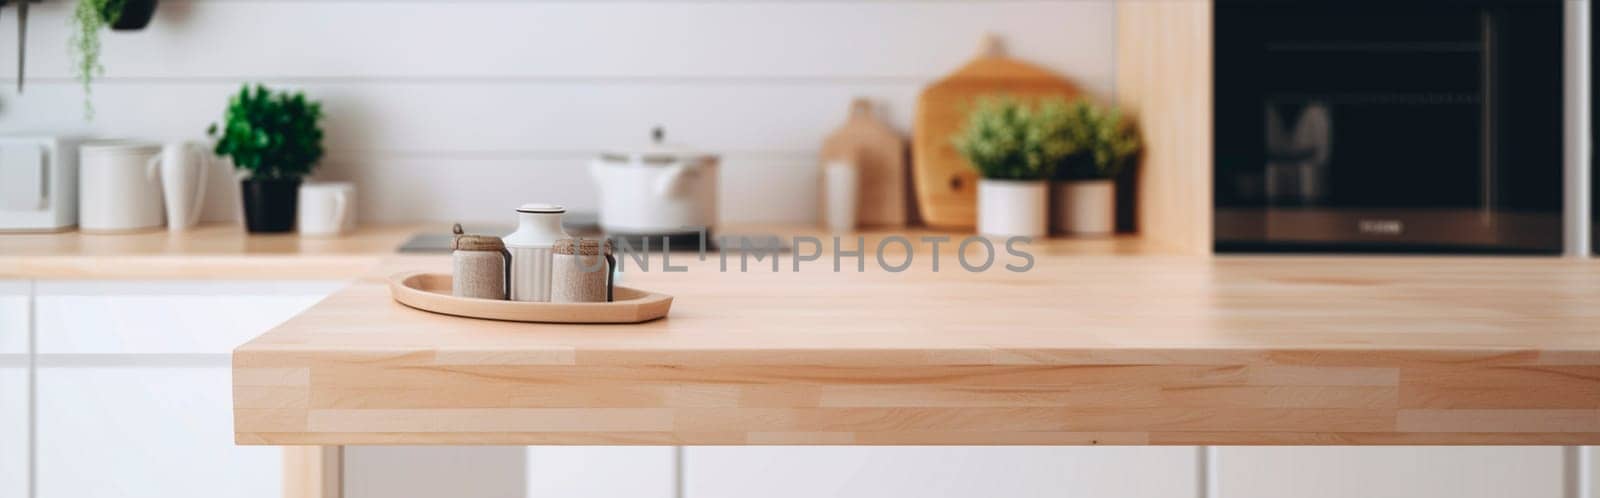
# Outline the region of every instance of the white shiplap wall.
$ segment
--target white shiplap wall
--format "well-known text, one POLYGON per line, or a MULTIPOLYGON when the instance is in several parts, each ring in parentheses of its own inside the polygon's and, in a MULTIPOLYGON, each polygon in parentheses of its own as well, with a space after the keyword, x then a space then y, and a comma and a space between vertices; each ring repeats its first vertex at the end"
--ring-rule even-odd
MULTIPOLYGON (((595 190, 585 170, 587 159, 598 150, 643 145, 652 124, 665 125, 670 139, 724 154, 722 212, 724 221, 801 221, 815 218, 814 153, 824 135, 841 121, 851 96, 876 98, 896 125, 907 130, 919 89, 967 60, 987 31, 1001 35, 1012 54, 1047 66, 1104 96, 1113 79, 1113 4, 1108 0, 990 2, 986 1, 627 2, 603 1, 163 0, 151 26, 144 31, 105 35, 105 74, 93 87, 97 118, 85 123, 66 51, 71 0, 50 0, 34 8, 30 24, 27 93, 15 94, 15 20, 9 8, 0 17, 0 133, 41 130, 156 139, 201 138, 206 125, 219 117, 227 95, 247 80, 303 89, 325 104, 328 154, 316 178, 358 181, 363 221, 500 220, 521 202, 548 201, 592 211, 595 190)), ((208 219, 231 217, 235 187, 218 177, 208 201, 208 219)))

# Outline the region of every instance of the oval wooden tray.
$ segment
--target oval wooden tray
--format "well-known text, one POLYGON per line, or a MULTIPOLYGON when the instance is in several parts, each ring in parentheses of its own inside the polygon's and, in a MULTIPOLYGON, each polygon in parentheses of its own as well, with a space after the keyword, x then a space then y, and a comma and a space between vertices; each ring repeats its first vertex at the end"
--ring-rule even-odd
POLYGON ((619 286, 615 287, 613 294, 614 301, 609 303, 564 303, 526 302, 455 297, 451 295, 452 277, 447 274, 414 272, 394 275, 389 278, 389 285, 393 299, 407 306, 430 312, 456 316, 510 321, 560 323, 639 323, 663 317, 668 314, 673 298, 668 295, 619 286))

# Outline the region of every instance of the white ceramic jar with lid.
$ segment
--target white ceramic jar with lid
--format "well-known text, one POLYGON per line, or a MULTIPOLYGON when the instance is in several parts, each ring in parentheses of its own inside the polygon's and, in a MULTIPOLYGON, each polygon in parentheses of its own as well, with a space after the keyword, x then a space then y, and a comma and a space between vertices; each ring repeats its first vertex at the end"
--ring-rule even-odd
POLYGON ((657 127, 652 133, 653 143, 645 149, 632 152, 605 153, 596 158, 590 168, 600 195, 600 227, 609 234, 650 235, 685 233, 697 233, 697 227, 712 231, 717 221, 718 156, 664 143, 664 132, 657 127))
POLYGON ((511 266, 509 288, 509 299, 515 301, 546 302, 550 300, 552 255, 552 249, 557 241, 568 238, 562 227, 562 217, 566 210, 563 206, 548 204, 524 204, 516 210, 519 219, 517 230, 503 238, 505 248, 510 253, 511 266))
POLYGON ((127 232, 160 228, 165 220, 159 160, 162 150, 161 143, 131 140, 85 142, 79 149, 78 208, 80 229, 90 232, 127 232))

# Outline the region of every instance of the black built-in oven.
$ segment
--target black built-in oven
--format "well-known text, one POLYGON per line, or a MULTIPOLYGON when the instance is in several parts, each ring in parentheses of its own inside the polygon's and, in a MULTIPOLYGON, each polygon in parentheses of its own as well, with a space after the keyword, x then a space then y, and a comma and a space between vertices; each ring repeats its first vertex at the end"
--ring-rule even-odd
POLYGON ((1563 114, 1563 0, 1218 0, 1215 5, 1215 244, 1218 251, 1382 251, 1558 253, 1562 248, 1563 114))

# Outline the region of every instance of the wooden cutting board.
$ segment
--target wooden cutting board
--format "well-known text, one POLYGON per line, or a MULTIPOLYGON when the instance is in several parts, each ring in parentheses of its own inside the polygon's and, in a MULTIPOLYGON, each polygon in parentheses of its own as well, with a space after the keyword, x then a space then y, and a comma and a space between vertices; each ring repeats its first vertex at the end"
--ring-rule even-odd
MULTIPOLYGON (((857 219, 859 225, 869 227, 904 227, 908 217, 907 189, 906 142, 902 135, 877 115, 871 102, 857 97, 852 103, 847 121, 824 140, 820 156, 822 168, 835 159, 854 163, 858 170, 859 193, 857 219)), ((819 188, 821 213, 827 213, 826 192, 819 188)))
POLYGON ((913 128, 913 180, 920 213, 927 226, 945 229, 969 229, 974 227, 976 219, 977 175, 952 145, 952 137, 964 124, 968 112, 979 97, 1002 94, 1028 100, 1050 97, 1072 98, 1080 94, 1079 88, 1069 81, 1045 69, 1003 56, 997 38, 986 37, 980 55, 953 73, 929 85, 919 96, 913 128))

